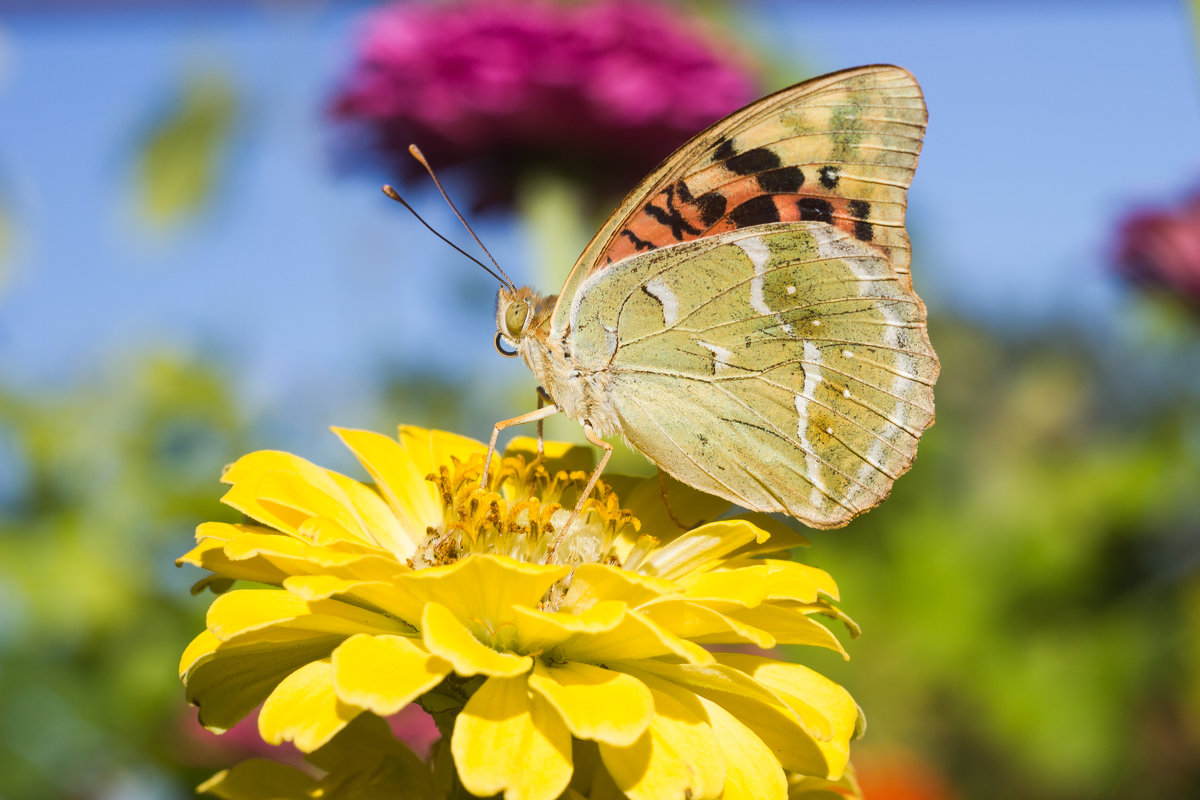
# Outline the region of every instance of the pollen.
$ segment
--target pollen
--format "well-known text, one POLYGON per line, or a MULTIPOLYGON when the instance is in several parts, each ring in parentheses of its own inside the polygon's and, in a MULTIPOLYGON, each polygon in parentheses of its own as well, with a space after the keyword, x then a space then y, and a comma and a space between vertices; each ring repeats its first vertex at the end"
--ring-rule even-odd
POLYGON ((550 472, 540 460, 526 461, 521 455, 504 458, 493 472, 485 489, 480 484, 484 456, 477 454, 465 461, 452 457, 452 464, 426 476, 442 501, 443 523, 426 529, 426 539, 409 564, 414 568, 451 564, 475 552, 505 555, 524 562, 565 564, 600 563, 620 565, 621 561, 613 549, 618 536, 629 526, 638 531, 641 523, 626 509, 622 508, 615 492, 602 480, 573 521, 570 513, 590 474, 583 470, 550 472), (561 543, 548 555, 558 530, 571 523, 561 543))

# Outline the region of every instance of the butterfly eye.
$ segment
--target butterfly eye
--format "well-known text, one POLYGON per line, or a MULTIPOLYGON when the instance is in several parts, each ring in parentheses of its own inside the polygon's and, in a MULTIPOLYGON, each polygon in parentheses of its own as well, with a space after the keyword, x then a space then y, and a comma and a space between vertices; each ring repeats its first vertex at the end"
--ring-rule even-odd
POLYGON ((528 304, 523 301, 517 301, 510 304, 505 313, 505 325, 509 336, 514 337, 518 337, 521 333, 526 321, 529 310, 528 304))

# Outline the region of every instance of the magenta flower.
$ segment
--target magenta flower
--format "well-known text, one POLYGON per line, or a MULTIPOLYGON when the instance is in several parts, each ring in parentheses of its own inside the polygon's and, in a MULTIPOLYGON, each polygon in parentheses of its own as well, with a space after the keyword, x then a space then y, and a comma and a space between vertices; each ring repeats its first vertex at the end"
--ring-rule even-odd
POLYGON ((533 0, 473 0, 460 3, 393 3, 370 12, 364 20, 355 64, 331 106, 334 116, 366 132, 372 151, 409 170, 408 144, 416 142, 436 166, 473 161, 472 168, 503 195, 511 192, 513 181, 528 169, 552 169, 588 180, 607 179, 624 191, 689 136, 755 97, 755 82, 729 42, 717 42, 675 11, 657 2, 616 0, 563 4, 533 0))
POLYGON ((1117 266, 1120 273, 1133 281, 1166 290, 1185 301, 1200 313, 1200 191, 1177 208, 1145 210, 1132 213, 1121 224, 1117 245, 1117 266))

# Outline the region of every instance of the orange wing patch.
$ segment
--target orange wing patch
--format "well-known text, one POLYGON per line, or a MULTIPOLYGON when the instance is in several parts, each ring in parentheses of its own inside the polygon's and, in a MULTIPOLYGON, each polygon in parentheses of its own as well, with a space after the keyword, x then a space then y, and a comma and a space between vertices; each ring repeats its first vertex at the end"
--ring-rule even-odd
POLYGON ((812 220, 832 224, 861 241, 878 244, 871 201, 844 196, 837 191, 842 179, 841 165, 786 165, 774 148, 760 147, 735 155, 732 141, 726 141, 713 151, 713 165, 669 185, 643 205, 618 232, 603 261, 592 269, 665 245, 761 224, 812 220))

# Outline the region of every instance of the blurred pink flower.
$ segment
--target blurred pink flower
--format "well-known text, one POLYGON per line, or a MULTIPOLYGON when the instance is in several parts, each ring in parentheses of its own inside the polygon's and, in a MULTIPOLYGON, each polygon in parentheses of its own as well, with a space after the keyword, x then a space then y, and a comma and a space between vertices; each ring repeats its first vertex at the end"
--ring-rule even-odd
POLYGON ((178 729, 175 743, 180 752, 177 757, 181 763, 200 766, 217 766, 252 757, 268 758, 295 766, 303 766, 303 754, 289 743, 281 745, 271 745, 262 740, 257 729, 257 712, 251 713, 223 734, 218 735, 202 727, 198 718, 198 709, 193 706, 180 710, 177 720, 178 729))
MULTIPOLYGON (((197 708, 189 707, 181 710, 175 720, 177 729, 172 737, 176 752, 176 759, 181 763, 199 766, 218 766, 253 757, 266 758, 306 769, 304 754, 290 743, 271 745, 262 740, 258 730, 257 711, 251 713, 223 734, 216 734, 205 729, 199 722, 197 708)), ((432 718, 415 702, 387 720, 395 736, 406 744, 421 758, 429 758, 434 742, 441 738, 432 718)))
POLYGON ((1118 236, 1116 258, 1119 272, 1133 281, 1167 290, 1200 311, 1200 191, 1176 208, 1143 210, 1132 213, 1122 222, 1118 236))
POLYGON ((548 168, 591 181, 606 180, 625 191, 674 148, 698 131, 754 98, 756 83, 733 44, 714 40, 693 21, 660 2, 613 0, 561 4, 539 0, 471 0, 458 3, 392 3, 368 13, 362 28, 355 63, 331 105, 334 117, 355 124, 367 135, 369 149, 409 171, 413 165, 406 147, 415 141, 436 167, 476 160, 472 167, 503 196, 511 193, 514 179, 529 168, 548 168))
POLYGON ((396 714, 388 718, 388 722, 394 735, 406 744, 422 759, 428 759, 434 743, 440 738, 440 734, 431 716, 417 703, 411 703, 396 714))

